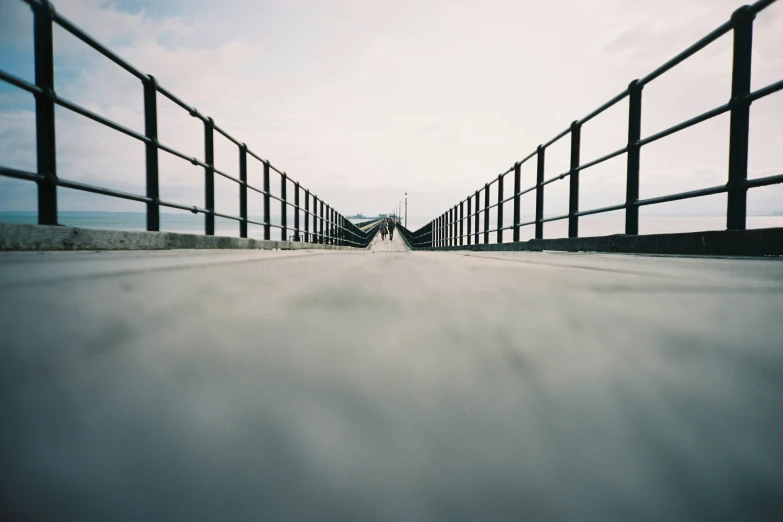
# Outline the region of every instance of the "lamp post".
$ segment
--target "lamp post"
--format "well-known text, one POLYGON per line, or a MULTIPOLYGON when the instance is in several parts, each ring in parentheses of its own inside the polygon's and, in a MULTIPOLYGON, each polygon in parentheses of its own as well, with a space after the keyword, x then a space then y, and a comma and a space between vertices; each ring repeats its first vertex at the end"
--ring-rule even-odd
POLYGON ((404 223, 404 227, 408 228, 407 227, 407 191, 405 194, 405 206, 404 223))

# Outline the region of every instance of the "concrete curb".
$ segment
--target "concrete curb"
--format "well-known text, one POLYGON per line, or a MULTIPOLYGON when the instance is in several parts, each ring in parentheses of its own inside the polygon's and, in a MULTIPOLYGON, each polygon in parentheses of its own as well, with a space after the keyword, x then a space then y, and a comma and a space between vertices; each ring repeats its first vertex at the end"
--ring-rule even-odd
POLYGON ((0 251, 48 251, 71 250, 157 250, 180 249, 276 249, 287 250, 310 249, 345 250, 357 250, 356 247, 286 241, 278 241, 164 232, 129 231, 94 229, 74 227, 21 224, 0 224, 0 251))
POLYGON ((709 231, 688 233, 645 235, 617 235, 597 237, 553 239, 534 239, 524 242, 421 248, 415 250, 448 251, 466 250, 479 251, 541 251, 545 250, 579 252, 635 253, 644 254, 746 256, 783 256, 783 228, 769 228, 765 229, 709 231))

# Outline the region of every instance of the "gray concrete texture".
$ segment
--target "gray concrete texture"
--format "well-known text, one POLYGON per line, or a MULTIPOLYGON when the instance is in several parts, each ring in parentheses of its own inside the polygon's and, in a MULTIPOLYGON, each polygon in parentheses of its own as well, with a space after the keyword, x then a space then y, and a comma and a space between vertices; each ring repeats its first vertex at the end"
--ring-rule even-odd
POLYGON ((63 226, 49 226, 25 224, 0 224, 0 251, 47 251, 70 250, 159 250, 182 249, 262 249, 269 250, 282 249, 289 250, 314 249, 343 250, 355 247, 286 241, 176 233, 95 229, 63 226))
POLYGON ((2 520, 64 521, 429 520, 633 521, 783 520, 783 263, 778 260, 715 259, 511 252, 489 252, 245 251, 76 252, 0 253, 0 459, 2 520))

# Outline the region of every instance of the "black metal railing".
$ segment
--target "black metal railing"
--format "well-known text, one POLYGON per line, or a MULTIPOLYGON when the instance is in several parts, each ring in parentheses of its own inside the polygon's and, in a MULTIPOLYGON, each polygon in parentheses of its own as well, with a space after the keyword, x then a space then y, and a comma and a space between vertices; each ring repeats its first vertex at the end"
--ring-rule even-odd
POLYGON ((34 20, 34 43, 35 85, 0 69, 0 79, 35 96, 37 172, 29 172, 0 165, 0 175, 37 183, 38 223, 45 225, 58 225, 57 187, 62 187, 146 203, 147 231, 160 231, 160 207, 184 210, 205 216, 205 235, 215 235, 215 216, 238 221, 240 237, 247 238, 248 224, 264 226, 264 240, 270 240, 272 227, 280 229, 281 239, 286 240, 288 232, 287 214, 289 206, 293 208, 294 216, 293 241, 366 247, 372 238, 371 234, 363 231, 309 190, 294 181, 294 203, 286 195, 287 175, 216 125, 212 118, 203 115, 160 85, 153 76, 144 74, 87 34, 55 10, 50 2, 43 0, 22 0, 32 8, 34 20), (144 143, 146 160, 146 195, 134 194, 62 178, 57 175, 57 161, 55 143, 55 108, 56 104, 144 143), (55 23, 141 81, 144 94, 144 135, 59 96, 55 89, 53 28, 55 23), (164 96, 202 122, 204 127, 204 161, 184 154, 158 141, 157 126, 157 95, 164 96), (159 199, 159 150, 204 168, 205 195, 203 207, 185 205, 159 199), (239 217, 215 212, 215 174, 237 183, 239 190, 239 217), (214 133, 222 135, 237 147, 239 159, 239 179, 216 168, 214 160, 214 133), (264 217, 262 222, 248 219, 247 190, 262 194, 264 202, 264 217), (248 183, 247 171, 248 156, 263 163, 263 189, 248 183), (272 195, 270 175, 272 171, 281 177, 281 197, 272 195), (271 199, 280 202, 281 221, 279 225, 271 222, 271 199), (302 192, 304 196, 304 207, 299 203, 302 192), (300 229, 302 212, 304 228, 300 229))
POLYGON ((575 121, 566 129, 518 162, 480 189, 419 229, 412 233, 411 244, 417 248, 457 247, 490 243, 490 234, 496 233, 496 243, 504 243, 504 230, 511 230, 514 243, 519 241, 521 227, 535 225, 535 239, 543 239, 543 223, 568 219, 568 238, 578 238, 579 217, 625 209, 625 235, 639 235, 639 207, 727 192, 727 230, 744 230, 746 226, 747 191, 751 188, 783 183, 783 174, 748 180, 749 109, 752 102, 783 89, 783 79, 751 93, 751 61, 753 24, 756 14, 776 1, 761 0, 737 9, 728 21, 643 78, 632 81, 626 89, 580 120, 575 121), (640 148, 646 145, 727 112, 730 116, 728 182, 722 185, 646 199, 639 199, 640 148), (725 104, 645 138, 641 138, 642 93, 643 87, 730 31, 734 34, 731 97, 725 104), (580 164, 581 129, 584 124, 615 105, 629 97, 628 140, 624 147, 587 163, 580 164), (586 210, 579 210, 579 180, 580 172, 623 154, 627 156, 625 201, 611 206, 586 210), (566 178, 570 180, 568 214, 544 218, 544 189, 546 185, 566 178), (570 167, 568 171, 546 178, 544 160, 547 148, 570 134, 570 167), (520 196, 536 192, 535 219, 521 223, 520 196), (536 183, 530 187, 521 189, 521 165, 536 158, 536 183), (514 172, 514 194, 504 199, 503 178, 514 172), (513 223, 503 226, 503 205, 512 201, 514 206, 513 223), (490 186, 499 182, 497 200, 490 205, 490 186), (490 211, 497 207, 497 226, 490 230, 490 211), (482 211, 484 220, 482 229, 479 222, 482 211), (481 201, 482 190, 484 195, 483 209, 481 201))

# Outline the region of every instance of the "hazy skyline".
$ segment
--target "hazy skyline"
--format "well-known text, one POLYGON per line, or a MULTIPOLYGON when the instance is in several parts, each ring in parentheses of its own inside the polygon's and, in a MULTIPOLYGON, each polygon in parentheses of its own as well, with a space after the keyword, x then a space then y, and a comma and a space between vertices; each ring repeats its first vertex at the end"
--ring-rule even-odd
MULTIPOLYGON (((623 2, 619 0, 564 1, 558 3, 482 2, 365 2, 241 1, 227 2, 59 0, 57 10, 222 127, 345 214, 389 212, 408 191, 410 213, 430 219, 474 191, 569 125, 727 20, 741 2, 722 0, 623 2)), ((136 193, 144 193, 143 144, 57 107, 58 175, 136 193)), ((641 195, 647 197, 726 183, 728 114, 643 148, 641 160, 641 195)), ((55 33, 56 82, 58 94, 134 129, 143 131, 142 88, 136 79, 58 28, 55 33)), ((730 33, 645 88, 642 135, 647 135, 726 102, 730 93, 731 37, 730 33)), ((0 164, 35 171, 33 98, 0 83, 0 164)), ((778 93, 753 104, 751 111, 750 177, 783 173, 783 93, 778 93)), ((0 68, 32 82, 32 14, 21 1, 7 0, 0 4, 0 68)), ((778 2, 760 14, 755 23, 752 88, 757 89, 783 77, 783 6, 778 2)), ((586 209, 624 201, 625 156, 583 172, 580 207, 586 209)), ((203 205, 203 170, 161 152, 161 197, 190 205, 203 205)), ((627 103, 623 102, 583 128, 583 163, 625 145, 627 103)), ((202 159, 202 124, 159 96, 160 141, 202 159)), ((60 189, 61 209, 143 211, 144 205, 60 189)), ((0 178, 0 211, 35 209, 34 184, 0 178)), ((783 210, 783 186, 774 186, 749 192, 749 213, 783 210)), ((661 206, 660 211, 723 212, 725 194, 661 206)), ((567 181, 546 186, 546 216, 561 214, 567 207, 567 181)), ((236 184, 218 178, 216 193, 218 212, 238 213, 236 184)), ((237 175, 237 149, 223 138, 216 140, 216 167, 237 175)), ((547 152, 548 175, 568 170, 568 144, 566 139, 547 152)), ((250 163, 250 182, 260 186, 260 163, 250 163)), ((533 184, 532 164, 523 169, 523 186, 533 184)), ((251 197, 251 215, 261 201, 251 197)), ((523 197, 523 208, 532 205, 534 198, 523 197)))

